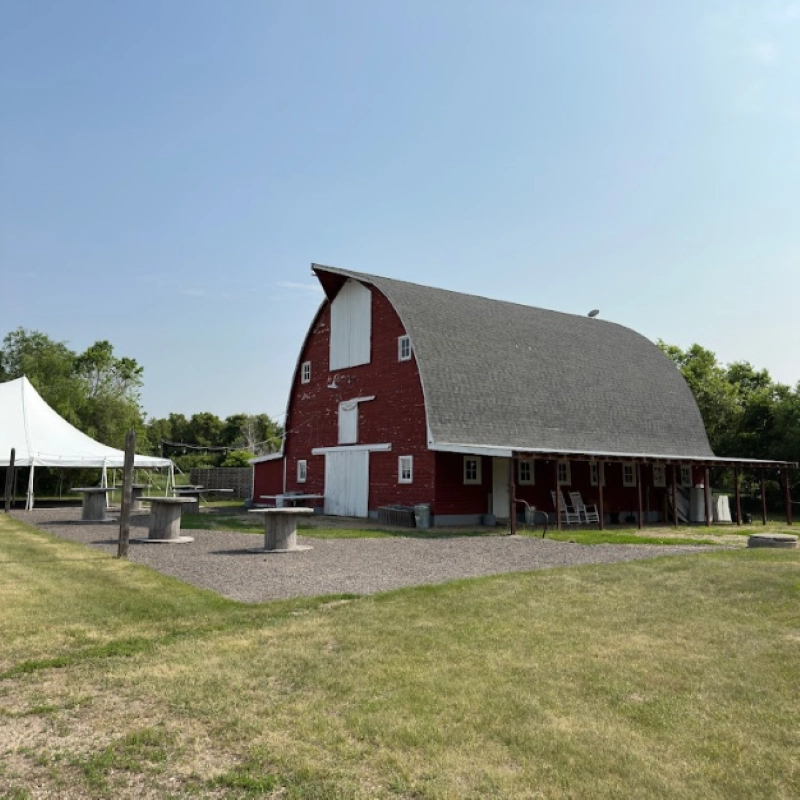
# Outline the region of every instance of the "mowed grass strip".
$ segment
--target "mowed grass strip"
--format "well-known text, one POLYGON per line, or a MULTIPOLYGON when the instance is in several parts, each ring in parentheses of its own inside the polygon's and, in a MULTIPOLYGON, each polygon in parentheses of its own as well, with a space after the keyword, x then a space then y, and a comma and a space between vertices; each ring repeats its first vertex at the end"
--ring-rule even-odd
POLYGON ((13 630, 14 651, 1 684, 0 788, 12 797, 32 786, 53 796, 366 798, 603 797, 749 798, 800 796, 797 665, 800 654, 800 555, 795 551, 738 551, 484 578, 363 598, 327 598, 243 607, 130 564, 106 558, 0 518, 1 636, 13 630), (58 631, 67 624, 95 644, 147 638, 148 649, 93 654, 58 631), (14 665, 41 657, 46 644, 49 658, 66 658, 64 665, 17 671, 14 665))

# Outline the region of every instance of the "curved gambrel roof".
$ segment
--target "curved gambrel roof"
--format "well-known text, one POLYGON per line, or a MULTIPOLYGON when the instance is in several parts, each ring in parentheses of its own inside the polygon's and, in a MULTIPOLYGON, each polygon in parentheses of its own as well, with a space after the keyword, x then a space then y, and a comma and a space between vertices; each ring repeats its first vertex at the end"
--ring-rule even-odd
POLYGON ((313 264, 313 268, 331 300, 348 277, 377 288, 395 308, 412 342, 423 386, 431 444, 513 449, 523 451, 612 454, 713 459, 702 418, 689 387, 673 363, 647 338, 616 323, 479 297, 341 269, 313 264))

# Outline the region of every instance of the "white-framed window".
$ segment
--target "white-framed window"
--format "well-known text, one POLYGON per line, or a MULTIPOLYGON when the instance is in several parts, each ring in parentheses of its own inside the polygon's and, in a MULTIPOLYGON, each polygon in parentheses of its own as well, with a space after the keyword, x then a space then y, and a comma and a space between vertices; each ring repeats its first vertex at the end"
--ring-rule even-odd
POLYGON ((482 482, 481 467, 481 458, 479 457, 465 456, 463 462, 463 480, 464 484, 479 484, 482 482))
POLYGON ((307 460, 298 460, 297 465, 297 483, 305 483, 307 478, 307 460))
POLYGON ((562 485, 571 485, 571 465, 568 460, 558 461, 558 483, 562 485))
POLYGON ((532 459, 520 459, 518 463, 518 483, 521 485, 534 485, 534 463, 532 459))
POLYGON ((623 486, 628 487, 634 487, 637 485, 636 480, 636 470, 633 462, 622 462, 623 480, 623 486))
POLYGON ((402 336, 398 337, 398 361, 406 361, 411 359, 412 350, 410 338, 407 334, 402 336))
MULTIPOLYGON (((598 486, 600 482, 599 480, 600 472, 600 462, 592 461, 594 462, 590 462, 590 484, 593 486, 598 486)), ((605 470, 603 470, 603 486, 605 486, 605 470)))
POLYGON ((398 482, 402 484, 411 484, 413 481, 413 456, 399 456, 398 461, 398 482))
POLYGON ((311 378, 311 362, 307 361, 302 363, 301 370, 301 383, 306 384, 310 382, 311 378))
POLYGON ((692 486, 692 471, 690 466, 680 465, 680 485, 683 487, 688 488, 692 486))
POLYGON ((653 486, 661 488, 666 487, 666 469, 664 465, 658 464, 654 464, 652 468, 653 470, 653 486))

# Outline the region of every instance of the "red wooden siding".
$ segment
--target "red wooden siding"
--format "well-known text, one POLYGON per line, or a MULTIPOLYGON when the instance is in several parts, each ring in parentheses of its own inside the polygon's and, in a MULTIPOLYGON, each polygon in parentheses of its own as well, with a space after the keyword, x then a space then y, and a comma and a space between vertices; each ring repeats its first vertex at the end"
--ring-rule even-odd
POLYGON ((275 495, 283 492, 283 459, 277 459, 269 461, 257 463, 254 467, 254 503, 262 503, 261 495, 275 495))
POLYGON ((392 444, 391 452, 370 452, 370 485, 369 508, 393 504, 409 505, 433 501, 434 454, 428 451, 424 401, 415 358, 402 362, 398 361, 398 338, 406 332, 394 309, 380 292, 372 288, 372 328, 371 359, 369 364, 329 372, 330 304, 325 305, 314 322, 302 350, 300 362, 311 361, 311 381, 303 385, 300 374, 295 375, 286 423, 286 492, 324 493, 325 456, 311 454, 312 448, 338 446, 338 407, 340 402, 357 398, 374 396, 374 400, 359 403, 358 444, 392 444), (413 456, 413 484, 398 483, 398 456, 413 456), (297 462, 300 458, 307 460, 307 478, 304 484, 297 483, 297 462))

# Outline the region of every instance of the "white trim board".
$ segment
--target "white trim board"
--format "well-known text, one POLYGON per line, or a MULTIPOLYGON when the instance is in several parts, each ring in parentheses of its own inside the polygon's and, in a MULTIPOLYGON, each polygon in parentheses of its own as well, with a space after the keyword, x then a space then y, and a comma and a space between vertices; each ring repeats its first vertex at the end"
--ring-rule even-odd
POLYGON ((323 455, 327 453, 358 451, 391 451, 392 447, 391 443, 382 443, 378 444, 346 445, 339 446, 321 447, 311 449, 312 455, 323 455))

